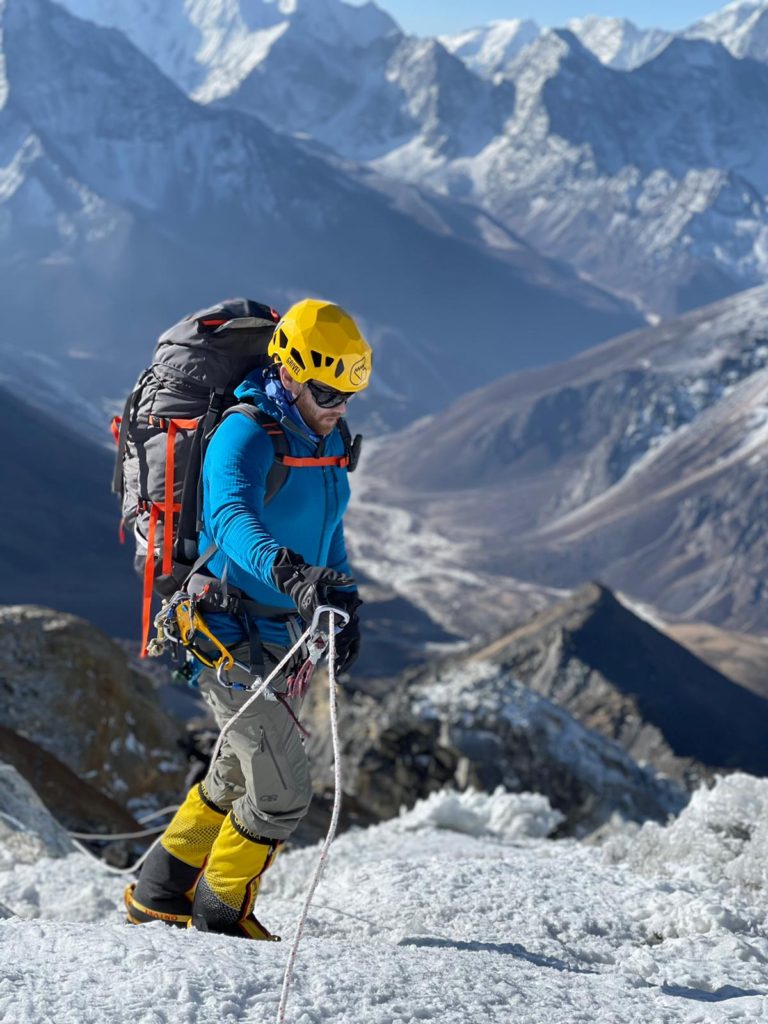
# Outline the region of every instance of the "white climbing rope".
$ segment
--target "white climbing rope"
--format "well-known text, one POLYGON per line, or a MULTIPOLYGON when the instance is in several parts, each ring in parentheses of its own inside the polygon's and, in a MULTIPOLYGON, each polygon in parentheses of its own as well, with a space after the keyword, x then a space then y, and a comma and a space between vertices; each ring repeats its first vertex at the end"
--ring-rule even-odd
POLYGON ((336 833, 341 806, 342 781, 336 693, 336 684, 334 668, 335 648, 334 611, 329 610, 328 658, 329 704, 333 749, 335 786, 333 810, 329 829, 322 847, 314 874, 294 936, 285 970, 280 1001, 276 1018, 277 1024, 284 1024, 288 996, 299 945, 313 897, 325 867, 328 853, 336 833))

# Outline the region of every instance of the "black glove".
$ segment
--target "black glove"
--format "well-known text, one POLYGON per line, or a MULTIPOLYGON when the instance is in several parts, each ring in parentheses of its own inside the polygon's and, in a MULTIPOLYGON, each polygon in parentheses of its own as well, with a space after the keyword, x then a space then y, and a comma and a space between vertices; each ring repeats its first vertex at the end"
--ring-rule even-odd
MULTIPOLYGON (((289 549, 281 548, 278 552, 272 568, 272 575, 276 588, 293 600, 302 619, 310 625, 319 606, 328 605, 344 608, 344 591, 337 588, 354 587, 355 582, 353 578, 330 569, 306 564, 301 557, 289 549)), ((350 596, 352 592, 348 591, 346 597, 350 596)))
POLYGON ((349 621, 335 637, 335 651, 334 670, 338 675, 348 671, 356 661, 360 652, 361 638, 359 620, 356 611, 363 603, 356 591, 338 591, 335 596, 335 606, 347 612, 350 616, 349 621))

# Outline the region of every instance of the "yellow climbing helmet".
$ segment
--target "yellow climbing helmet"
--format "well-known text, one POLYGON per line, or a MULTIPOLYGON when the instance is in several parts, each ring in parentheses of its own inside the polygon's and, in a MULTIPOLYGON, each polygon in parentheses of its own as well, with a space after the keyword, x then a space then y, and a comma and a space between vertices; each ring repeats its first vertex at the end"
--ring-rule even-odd
POLYGON ((368 386, 371 371, 372 352, 352 317, 337 305, 323 300, 305 299, 293 305, 277 324, 268 349, 269 356, 283 365, 298 383, 314 380, 339 391, 359 392, 368 386))

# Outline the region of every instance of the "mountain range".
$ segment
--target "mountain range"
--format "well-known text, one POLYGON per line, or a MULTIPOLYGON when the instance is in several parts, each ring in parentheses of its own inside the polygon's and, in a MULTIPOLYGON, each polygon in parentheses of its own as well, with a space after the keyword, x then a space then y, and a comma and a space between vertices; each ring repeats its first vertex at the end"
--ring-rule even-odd
POLYGON ((154 339, 166 325, 205 303, 238 293, 265 300, 279 309, 304 293, 331 296, 358 314, 377 351, 377 375, 362 413, 401 423, 490 378, 500 364, 509 369, 561 357, 640 320, 630 307, 583 281, 571 269, 547 259, 478 209, 387 180, 273 129, 253 115, 195 104, 122 34, 78 19, 47 0, 6 0, 1 9, 4 62, 0 133, 0 164, 7 168, 0 196, 3 214, 0 254, 3 344, 40 351, 61 361, 78 388, 99 402, 125 391, 150 355, 154 339), (513 347, 501 329, 511 306, 526 341, 513 347), (466 344, 466 313, 470 310, 476 347, 470 352, 466 344))
POLYGON ((548 588, 572 588, 591 578, 603 581, 673 617, 699 619, 732 629, 765 631, 767 550, 763 525, 767 514, 764 482, 768 412, 768 286, 762 286, 664 324, 606 343, 554 368, 514 375, 466 396, 448 409, 380 442, 364 467, 356 514, 363 525, 376 517, 379 555, 362 535, 354 543, 370 576, 398 580, 433 560, 430 552, 445 548, 440 570, 419 593, 422 609, 439 590, 441 607, 462 609, 467 623, 497 622, 513 579, 548 588), (402 519, 418 524, 406 545, 397 536, 402 519))
MULTIPOLYGON (((473 203, 549 257, 567 262, 586 278, 630 300, 651 315, 672 315, 761 282, 765 276, 767 167, 760 143, 767 121, 767 3, 734 3, 678 34, 640 30, 624 19, 580 18, 562 29, 543 30, 531 22, 500 22, 453 37, 421 39, 406 35, 389 16, 371 4, 354 8, 340 0, 199 4, 188 1, 174 6, 180 50, 165 46, 164 68, 198 99, 258 115, 277 129, 308 137, 350 160, 366 163, 397 182, 408 181, 473 203)), ((124 29, 138 46, 157 59, 171 22, 167 4, 145 2, 139 14, 119 11, 103 0, 66 0, 70 9, 124 29)))
MULTIPOLYGON (((391 428, 440 409, 471 388, 499 381, 409 433, 382 447, 381 509, 417 516, 452 538, 447 549, 478 595, 492 592, 498 572, 522 582, 511 602, 533 612, 562 590, 595 575, 676 615, 694 615, 728 627, 757 628, 760 616, 759 469, 763 352, 760 291, 651 330, 622 335, 641 321, 628 305, 584 280, 614 273, 613 287, 639 303, 638 281, 669 290, 670 305, 732 290, 761 253, 766 66, 706 39, 672 38, 657 56, 626 72, 605 65, 568 29, 535 34, 495 77, 481 76, 440 41, 409 38, 373 4, 355 9, 336 0, 248 4, 180 2, 161 7, 153 0, 123 10, 121 27, 146 49, 153 38, 189 91, 201 97, 208 66, 238 40, 259 58, 214 96, 196 103, 121 32, 78 19, 47 0, 3 0, 0 105, 2 343, 6 387, 43 407, 34 428, 40 461, 45 459, 46 417, 71 416, 81 391, 98 411, 126 389, 162 326, 205 301, 238 291, 282 305, 303 293, 331 293, 359 314, 377 352, 377 375, 359 414, 367 426, 391 428), (606 348, 508 384, 508 370, 563 359, 610 335, 621 335, 606 348), (537 232, 572 264, 543 257, 526 239, 537 232), (494 212, 473 186, 482 179, 507 212, 494 212), (479 539, 501 522, 509 524, 490 552, 479 539), (299 123, 328 100, 311 138, 299 123), (365 167, 352 151, 363 145, 380 148, 365 167), (507 226, 526 214, 525 239, 507 226), (455 433, 457 414, 471 443, 455 433), (350 153, 333 151, 347 137, 350 153)), ((69 0, 80 13, 106 20, 113 5, 69 0)), ((9 533, 7 565, 28 541, 9 533)), ((451 564, 440 580, 449 593, 459 582, 451 564)), ((434 589, 433 561, 415 585, 434 589)), ((482 619, 483 597, 470 612, 482 619)))

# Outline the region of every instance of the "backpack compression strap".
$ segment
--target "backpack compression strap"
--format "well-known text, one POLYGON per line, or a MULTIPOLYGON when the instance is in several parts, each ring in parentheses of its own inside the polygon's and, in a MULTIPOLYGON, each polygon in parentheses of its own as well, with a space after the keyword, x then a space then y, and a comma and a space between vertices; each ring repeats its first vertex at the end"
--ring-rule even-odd
POLYGON ((270 437, 274 450, 274 462, 267 477, 264 503, 270 502, 284 485, 290 468, 308 468, 328 466, 352 469, 353 449, 359 450, 359 439, 355 438, 355 444, 349 443, 350 435, 347 427, 341 431, 345 446, 345 454, 334 456, 318 456, 300 457, 291 455, 288 441, 285 431, 279 422, 252 404, 245 402, 234 406, 227 410, 222 419, 234 413, 241 413, 260 425, 270 437))
POLYGON ((147 540, 147 552, 145 560, 142 611, 142 639, 141 658, 146 656, 151 620, 151 606, 156 573, 155 540, 157 526, 162 513, 163 528, 162 574, 169 577, 173 571, 173 529, 174 517, 181 514, 181 503, 174 502, 175 460, 175 439, 178 431, 193 431, 197 429, 201 419, 154 419, 150 418, 151 424, 167 432, 164 501, 151 503, 147 540))

